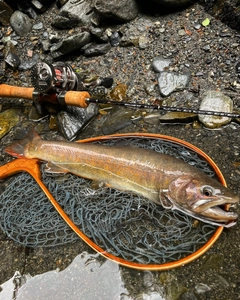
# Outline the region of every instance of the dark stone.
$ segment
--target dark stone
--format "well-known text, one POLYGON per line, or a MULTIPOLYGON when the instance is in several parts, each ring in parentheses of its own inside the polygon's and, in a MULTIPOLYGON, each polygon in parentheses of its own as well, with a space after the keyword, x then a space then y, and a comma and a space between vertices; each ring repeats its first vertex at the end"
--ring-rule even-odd
POLYGON ((13 12, 12 8, 6 3, 4 1, 0 1, 0 23, 1 23, 5 26, 9 25, 10 21, 10 18, 13 12))
POLYGON ((69 106, 67 107, 67 111, 62 111, 57 115, 57 119, 58 127, 60 131, 64 136, 66 139, 71 140, 75 139, 78 133, 90 122, 92 118, 98 114, 98 108, 96 104, 92 103, 91 102, 87 108, 82 108, 74 106, 69 106))
POLYGON ((89 57, 103 55, 107 53, 111 48, 111 45, 109 44, 100 44, 98 45, 91 45, 85 49, 84 50, 84 55, 89 57))
POLYGON ((225 23, 230 27, 239 31, 240 29, 240 9, 239 11, 240 4, 239 0, 213 0, 215 1, 209 0, 211 1, 200 0, 200 3, 205 6, 206 11, 218 19, 225 23))
POLYGON ((79 50, 85 45, 89 43, 90 39, 90 34, 87 32, 81 32, 81 33, 71 36, 68 38, 54 45, 50 48, 50 50, 53 54, 55 53, 54 59, 55 58, 59 58, 74 51, 79 50))
POLYGON ((37 62, 39 58, 39 55, 36 53, 35 53, 32 58, 26 61, 24 61, 19 65, 18 70, 21 71, 26 71, 31 69, 37 62))
POLYGON ((17 69, 21 62, 19 57, 14 53, 10 52, 5 58, 5 62, 9 65, 15 70, 17 69))

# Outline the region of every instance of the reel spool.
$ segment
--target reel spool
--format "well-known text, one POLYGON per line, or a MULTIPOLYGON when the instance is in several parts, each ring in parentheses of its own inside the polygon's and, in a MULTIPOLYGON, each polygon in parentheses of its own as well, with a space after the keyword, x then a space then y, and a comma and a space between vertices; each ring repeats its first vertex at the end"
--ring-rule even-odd
POLYGON ((32 68, 31 77, 32 83, 36 91, 40 93, 48 93, 55 92, 59 93, 63 91, 77 90, 78 84, 78 77, 69 64, 61 62, 58 62, 51 64, 44 62, 39 62, 32 68))

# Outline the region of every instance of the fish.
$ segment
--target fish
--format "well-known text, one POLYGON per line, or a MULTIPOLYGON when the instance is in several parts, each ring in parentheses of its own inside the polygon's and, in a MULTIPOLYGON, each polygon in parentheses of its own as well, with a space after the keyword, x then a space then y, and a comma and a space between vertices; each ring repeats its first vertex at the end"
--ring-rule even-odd
POLYGON ((6 153, 18 158, 33 158, 41 161, 46 162, 45 171, 51 173, 71 173, 84 178, 90 179, 96 182, 102 183, 106 186, 123 191, 131 192, 139 195, 162 206, 166 209, 178 210, 199 220, 218 226, 230 227, 236 224, 238 217, 238 213, 224 209, 228 205, 233 205, 239 202, 239 197, 229 189, 213 178, 196 168, 178 158, 170 155, 157 152, 153 150, 136 147, 129 145, 113 146, 94 143, 85 143, 62 141, 50 141, 41 139, 37 132, 33 129, 21 140, 12 143, 4 149, 6 153))

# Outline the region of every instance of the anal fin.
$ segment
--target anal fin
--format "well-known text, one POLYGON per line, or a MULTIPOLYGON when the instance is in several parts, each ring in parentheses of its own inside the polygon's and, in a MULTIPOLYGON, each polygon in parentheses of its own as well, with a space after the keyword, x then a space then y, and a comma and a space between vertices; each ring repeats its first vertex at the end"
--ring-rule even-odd
POLYGON ((52 162, 48 162, 45 166, 45 172, 47 173, 62 174, 67 173, 70 171, 60 166, 56 165, 53 163, 52 162))

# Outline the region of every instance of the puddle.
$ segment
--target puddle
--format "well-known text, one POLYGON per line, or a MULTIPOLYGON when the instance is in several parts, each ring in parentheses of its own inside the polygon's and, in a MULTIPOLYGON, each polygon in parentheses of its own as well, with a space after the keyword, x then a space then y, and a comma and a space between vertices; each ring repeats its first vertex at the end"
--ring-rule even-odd
MULTIPOLYGON (((98 254, 94 255, 91 255, 85 252, 76 257, 70 265, 64 270, 60 272, 56 270, 50 271, 33 277, 29 276, 26 278, 26 282, 17 290, 16 300, 40 300, 44 299, 59 300, 59 299, 63 300, 96 299, 100 300, 111 299, 117 300, 118 299, 130 300, 130 298, 122 280, 120 272, 119 265, 109 260, 104 261, 98 254)), ((12 300, 14 296, 14 289, 13 278, 1 285, 0 300, 12 300)))

